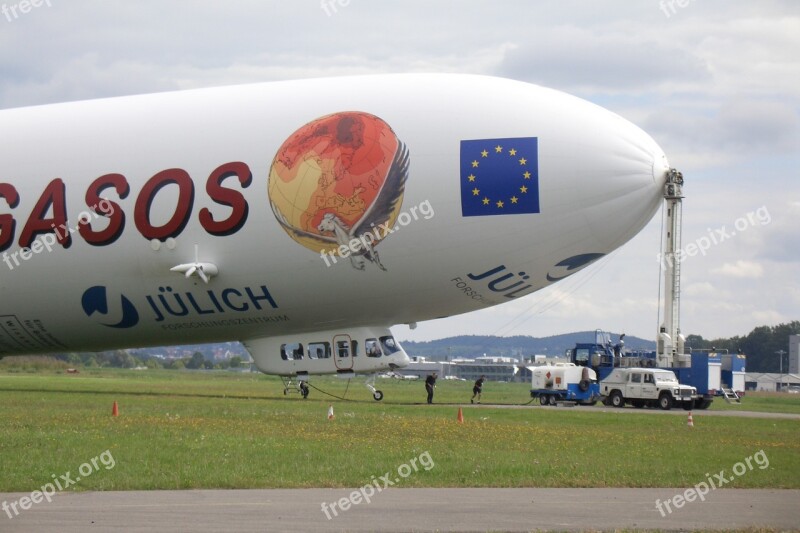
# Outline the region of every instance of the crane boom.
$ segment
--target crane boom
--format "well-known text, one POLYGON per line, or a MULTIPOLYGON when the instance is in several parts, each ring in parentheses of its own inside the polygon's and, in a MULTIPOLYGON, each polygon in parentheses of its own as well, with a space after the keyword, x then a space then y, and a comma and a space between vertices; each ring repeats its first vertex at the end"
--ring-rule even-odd
POLYGON ((680 330, 680 263, 682 259, 680 250, 682 213, 682 186, 684 182, 682 174, 673 168, 668 171, 664 191, 665 206, 664 243, 664 248, 661 262, 664 268, 664 294, 663 321, 660 326, 657 338, 657 367, 671 367, 678 364, 677 355, 683 354, 685 339, 680 330))

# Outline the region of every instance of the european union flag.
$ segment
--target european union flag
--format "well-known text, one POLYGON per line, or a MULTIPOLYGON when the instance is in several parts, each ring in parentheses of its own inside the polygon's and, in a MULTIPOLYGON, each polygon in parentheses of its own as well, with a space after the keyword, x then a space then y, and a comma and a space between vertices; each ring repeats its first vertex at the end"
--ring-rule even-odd
POLYGON ((478 216, 539 213, 538 160, 538 139, 534 137, 522 137, 476 140, 462 140, 460 150, 460 172, 462 216, 478 216))

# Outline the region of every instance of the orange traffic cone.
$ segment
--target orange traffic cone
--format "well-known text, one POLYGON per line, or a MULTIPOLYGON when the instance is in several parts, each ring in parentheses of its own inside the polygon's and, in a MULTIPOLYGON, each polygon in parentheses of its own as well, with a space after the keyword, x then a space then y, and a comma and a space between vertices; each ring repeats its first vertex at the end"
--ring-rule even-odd
POLYGON ((112 416, 116 417, 117 416, 119 415, 118 405, 116 401, 113 402, 112 411, 112 416))
POLYGON ((458 412, 457 419, 458 423, 464 423, 464 421, 462 409, 463 408, 459 407, 458 412))
POLYGON ((329 420, 333 420, 335 417, 333 407, 334 406, 330 405, 328 411, 328 418, 329 420))
POLYGON ((688 414, 687 425, 689 427, 694 427, 692 413, 690 410, 688 414))

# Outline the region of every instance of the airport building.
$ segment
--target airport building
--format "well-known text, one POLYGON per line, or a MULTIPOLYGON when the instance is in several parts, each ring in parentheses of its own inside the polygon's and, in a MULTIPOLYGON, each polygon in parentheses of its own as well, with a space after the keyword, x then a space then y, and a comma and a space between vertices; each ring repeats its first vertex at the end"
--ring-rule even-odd
POLYGON ((431 373, 436 372, 439 378, 445 379, 451 375, 450 370, 451 363, 443 361, 429 361, 424 357, 411 357, 411 361, 405 368, 394 370, 395 374, 399 374, 408 377, 415 377, 423 379, 431 373))
POLYGON ((436 372, 440 378, 473 381, 484 375, 488 381, 529 381, 531 377, 530 373, 519 359, 495 357, 480 357, 473 359, 456 359, 449 361, 429 361, 424 357, 413 357, 409 365, 395 372, 407 376, 416 376, 424 379, 429 373, 436 372))
MULTIPOLYGON (((800 389, 800 335, 789 335, 788 366, 781 360, 782 373, 757 373, 749 372, 745 374, 745 384, 747 390, 756 391, 785 391, 794 392, 800 389)), ((785 350, 783 353, 777 353, 781 358, 786 354, 785 350)))
POLYGON ((505 382, 530 382, 532 377, 530 367, 547 363, 566 362, 566 359, 537 356, 522 360, 511 357, 497 357, 485 356, 472 359, 454 359, 450 361, 429 361, 424 357, 411 357, 411 364, 395 372, 407 376, 416 376, 423 379, 432 372, 436 372, 440 378, 473 381, 484 375, 488 381, 505 382))
MULTIPOLYGON (((421 356, 412 357, 409 365, 394 372, 404 376, 423 379, 432 372, 436 372, 439 379, 454 379, 468 381, 474 381, 483 375, 488 381, 503 382, 531 382, 531 368, 538 365, 568 362, 564 358, 537 356, 522 360, 509 357, 477 357, 473 359, 454 359, 450 361, 429 360, 421 356)), ((796 370, 798 365, 797 354, 800 335, 792 336, 790 363, 794 362, 795 367, 790 364, 784 373, 765 373, 749 372, 745 373, 745 390, 750 391, 793 391, 800 388, 800 373, 796 370)))
POLYGON ((788 391, 792 392, 800 387, 800 375, 791 372, 782 374, 778 373, 765 373, 747 372, 745 375, 745 389, 748 391, 763 391, 767 392, 784 391, 788 391))
POLYGON ((527 371, 527 381, 530 381, 530 372, 526 368, 518 359, 507 357, 479 357, 472 360, 459 360, 453 361, 452 370, 457 378, 469 381, 474 381, 484 375, 488 381, 502 381, 506 382, 519 381, 526 381, 524 376, 527 371))

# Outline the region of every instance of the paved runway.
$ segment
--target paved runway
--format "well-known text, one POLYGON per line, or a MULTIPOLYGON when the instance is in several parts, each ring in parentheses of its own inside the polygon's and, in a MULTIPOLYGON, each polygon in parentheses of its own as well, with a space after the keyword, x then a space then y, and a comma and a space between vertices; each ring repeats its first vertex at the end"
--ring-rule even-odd
MULTIPOLYGON (((650 414, 667 416, 672 415, 682 416, 686 417, 689 412, 682 409, 663 410, 655 408, 648 408, 638 409, 627 406, 623 408, 605 407, 598 404, 592 407, 559 405, 554 408, 559 409, 572 409, 580 412, 603 413, 634 414, 650 414)), ((735 410, 716 411, 708 410, 692 410, 693 418, 709 416, 714 417, 769 418, 774 419, 800 420, 800 414, 763 412, 751 411, 735 409, 735 410)), ((546 406, 532 405, 522 407, 537 409, 555 409, 551 406, 546 406)), ((502 407, 497 405, 489 405, 489 407, 502 407)), ((474 407, 485 407, 482 405, 474 407)), ((518 407, 516 406, 505 406, 508 407, 518 407)))
MULTIPOLYGON (((345 510, 337 502, 334 515, 329 506, 352 493, 347 489, 296 489, 100 492, 56 494, 51 503, 42 501, 12 518, 0 513, 0 531, 12 533, 51 531, 84 533, 92 531, 158 532, 181 531, 203 532, 232 531, 242 532, 257 531, 317 532, 328 531, 453 531, 610 530, 624 528, 670 530, 721 529, 767 527, 783 531, 800 531, 800 490, 778 490, 722 489, 710 491, 703 501, 684 502, 681 508, 657 509, 656 500, 663 502, 683 493, 683 489, 409 489, 389 488, 345 510), (327 517, 322 508, 323 501, 329 505, 327 517)), ((0 494, 0 502, 17 502, 24 494, 0 494)))

